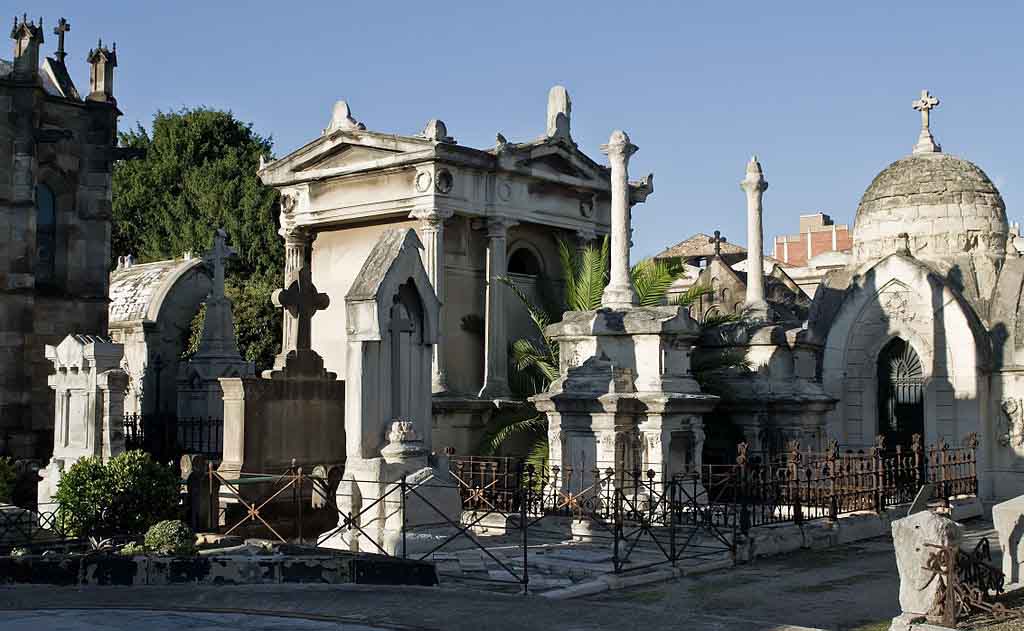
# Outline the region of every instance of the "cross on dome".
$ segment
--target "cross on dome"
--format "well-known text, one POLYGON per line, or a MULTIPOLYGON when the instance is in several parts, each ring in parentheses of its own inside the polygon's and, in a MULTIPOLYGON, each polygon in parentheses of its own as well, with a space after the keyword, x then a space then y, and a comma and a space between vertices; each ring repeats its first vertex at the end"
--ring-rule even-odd
POLYGON ((922 90, 920 98, 912 103, 913 109, 921 113, 922 126, 917 145, 913 148, 913 153, 937 153, 941 152, 941 147, 935 140, 930 131, 930 111, 939 106, 940 100, 936 97, 930 94, 928 90, 922 90))

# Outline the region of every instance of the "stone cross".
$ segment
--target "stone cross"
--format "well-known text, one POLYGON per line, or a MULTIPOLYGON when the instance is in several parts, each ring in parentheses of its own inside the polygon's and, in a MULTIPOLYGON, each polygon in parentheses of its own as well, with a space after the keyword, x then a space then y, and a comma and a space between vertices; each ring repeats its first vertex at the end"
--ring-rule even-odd
POLYGON ((220 298, 224 296, 225 265, 226 260, 237 255, 237 251, 226 244, 227 233, 222 227, 215 231, 213 248, 204 257, 208 265, 213 266, 214 276, 213 298, 220 298))
POLYGON ((939 99, 929 94, 928 90, 921 90, 921 98, 912 103, 913 109, 921 113, 922 123, 922 129, 930 129, 930 110, 936 108, 940 103, 939 99))
POLYGON ((938 106, 940 103, 939 99, 929 94, 928 90, 922 90, 920 99, 914 101, 912 104, 913 109, 921 113, 922 125, 918 141, 913 150, 913 153, 932 153, 941 152, 941 148, 935 140, 930 131, 930 111, 938 106))
POLYGON ((296 345, 294 350, 311 350, 311 319, 316 312, 328 308, 330 301, 328 295, 324 293, 319 293, 307 274, 301 274, 285 289, 275 290, 272 299, 274 305, 286 309, 295 320, 296 328, 296 345))
POLYGON ((714 246, 714 254, 715 258, 719 258, 721 253, 721 244, 728 240, 723 236, 721 236, 721 232, 715 229, 713 237, 709 238, 709 243, 712 243, 714 246))
POLYGON ((61 17, 54 29, 54 34, 58 36, 58 47, 55 56, 60 63, 64 63, 66 56, 64 45, 65 43, 65 33, 71 30, 71 25, 65 18, 61 17))

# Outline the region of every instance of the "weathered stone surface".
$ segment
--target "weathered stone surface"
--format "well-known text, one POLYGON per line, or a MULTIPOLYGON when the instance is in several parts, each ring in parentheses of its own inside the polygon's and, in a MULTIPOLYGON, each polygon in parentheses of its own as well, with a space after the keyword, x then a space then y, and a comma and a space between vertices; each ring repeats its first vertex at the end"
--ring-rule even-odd
POLYGON ((1024 496, 1020 496, 996 505, 992 509, 992 519, 998 534, 999 542, 1002 553, 1002 568, 1007 584, 1019 585, 1024 583, 1024 496))
POLYGON ((962 527, 956 522, 930 511, 924 511, 892 522, 892 531, 900 580, 900 589, 899 598, 902 611, 906 614, 926 614, 935 602, 939 582, 932 578, 932 573, 925 569, 929 555, 935 550, 926 544, 958 546, 962 537, 962 527))

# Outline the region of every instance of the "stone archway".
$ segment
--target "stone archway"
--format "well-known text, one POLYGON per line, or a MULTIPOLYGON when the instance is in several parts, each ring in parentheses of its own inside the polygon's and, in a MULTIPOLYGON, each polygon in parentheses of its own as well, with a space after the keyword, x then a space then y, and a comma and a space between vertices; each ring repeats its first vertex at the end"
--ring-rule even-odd
POLYGON ((886 436, 886 445, 892 447, 899 445, 909 448, 914 434, 925 435, 924 409, 925 376, 920 358, 910 343, 899 337, 894 337, 880 351, 877 361, 877 378, 878 434, 886 436))

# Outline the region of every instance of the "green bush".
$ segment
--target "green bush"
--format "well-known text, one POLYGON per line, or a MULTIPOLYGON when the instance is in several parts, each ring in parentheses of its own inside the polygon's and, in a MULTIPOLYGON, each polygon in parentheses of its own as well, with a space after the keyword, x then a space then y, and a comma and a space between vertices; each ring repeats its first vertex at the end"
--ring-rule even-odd
POLYGON ((149 454, 138 450, 121 453, 105 464, 96 458, 85 458, 74 464, 61 477, 55 499, 59 505, 61 524, 66 535, 99 535, 143 532, 154 523, 175 516, 180 492, 178 475, 170 468, 153 461, 149 454))
POLYGON ((0 503, 9 503, 13 492, 16 480, 16 474, 13 459, 9 457, 0 457, 0 503))
POLYGON ((178 520, 166 520, 153 525, 147 532, 144 539, 145 548, 159 554, 167 554, 179 556, 191 555, 196 552, 195 536, 191 529, 183 522, 178 520))
POLYGON ((144 545, 138 543, 133 541, 124 545, 118 553, 124 556, 133 556, 145 554, 147 551, 144 545))

